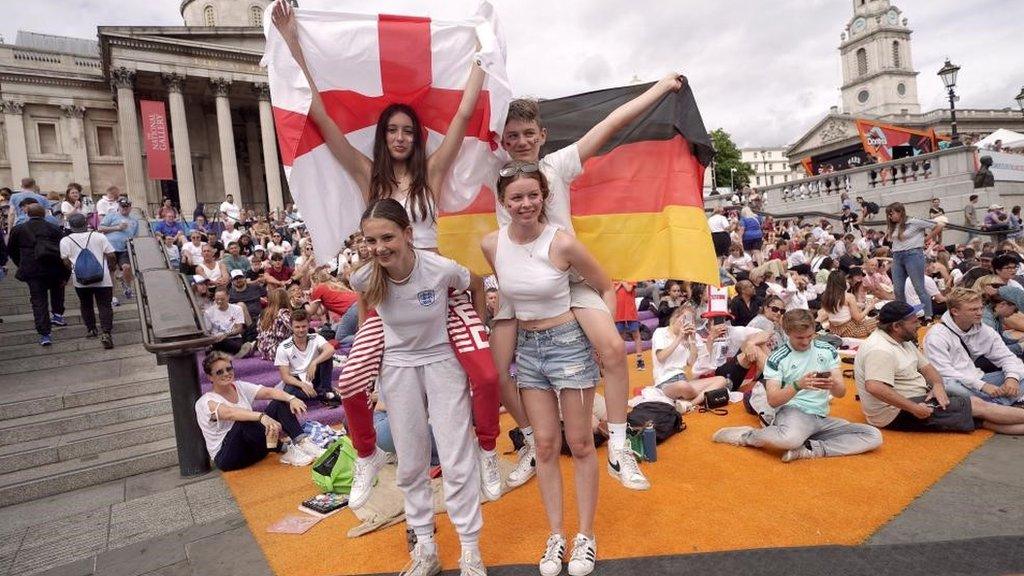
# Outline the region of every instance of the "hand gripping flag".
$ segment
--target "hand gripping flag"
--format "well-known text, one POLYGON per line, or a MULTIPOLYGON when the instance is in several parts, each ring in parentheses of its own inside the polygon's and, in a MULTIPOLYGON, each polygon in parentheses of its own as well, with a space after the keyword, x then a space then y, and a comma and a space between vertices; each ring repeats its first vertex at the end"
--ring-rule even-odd
MULTIPOLYGON (((656 278, 686 279, 719 285, 720 277, 703 206, 703 172, 715 153, 689 86, 685 84, 679 92, 669 94, 640 117, 618 132, 596 155, 585 162, 583 172, 570 185, 572 223, 578 238, 585 244, 612 279, 633 280, 656 278)), ((541 115, 549 136, 542 154, 562 148, 576 141, 618 107, 646 91, 651 84, 609 89, 540 102, 541 115)), ((479 249, 481 236, 496 228, 493 193, 483 193, 468 207, 456 213, 448 212, 439 219, 439 243, 441 251, 482 276, 490 270, 479 249)))
MULTIPOLYGON (((427 132, 427 154, 439 146, 460 102, 475 57, 487 75, 464 141, 441 193, 440 212, 465 210, 483 185, 491 185, 502 162, 497 155, 511 93, 505 70, 505 49, 491 5, 484 2, 475 17, 462 22, 439 22, 424 18, 380 15, 376 16, 306 10, 295 10, 299 37, 310 72, 328 112, 355 148, 371 158, 376 123, 382 110, 392 103, 405 103, 415 108, 427 132)), ((309 85, 272 22, 269 7, 264 16, 266 46, 263 64, 267 66, 278 142, 289 187, 310 232, 318 261, 324 263, 340 251, 347 236, 358 228, 358 220, 365 207, 361 190, 327 148, 315 124, 307 116, 311 99, 309 85)))

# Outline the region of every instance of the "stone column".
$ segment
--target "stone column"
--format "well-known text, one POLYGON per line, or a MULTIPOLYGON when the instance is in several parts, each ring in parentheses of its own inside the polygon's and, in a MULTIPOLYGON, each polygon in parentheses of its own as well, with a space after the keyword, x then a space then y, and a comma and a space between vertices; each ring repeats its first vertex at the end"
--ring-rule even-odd
POLYGON ((76 105, 61 105, 60 109, 64 126, 65 146, 72 159, 72 170, 73 180, 82 186, 85 194, 92 194, 91 179, 89 168, 84 121, 85 107, 76 105))
POLYGON ((0 109, 4 115, 7 150, 7 156, 11 166, 11 188, 20 187, 21 179, 30 177, 24 120, 23 115, 24 103, 17 101, 8 100, 0 102, 0 109))
POLYGON ((270 98, 269 86, 264 83, 259 83, 254 86, 259 100, 259 107, 263 160, 267 189, 269 211, 283 210, 284 205, 280 177, 280 171, 273 114, 270 98))
POLYGON ((172 73, 163 75, 164 82, 168 89, 172 140, 181 214, 185 218, 190 218, 196 207, 197 200, 186 114, 183 95, 183 86, 185 78, 181 75, 172 73))
POLYGON ((254 114, 246 109, 242 114, 246 136, 246 156, 248 160, 248 176, 250 184, 249 195, 250 204, 261 206, 260 210, 267 211, 267 197, 265 188, 263 184, 264 172, 261 163, 261 158, 258 114, 254 114))
POLYGON ((237 159, 235 147, 228 92, 232 81, 222 78, 216 78, 211 80, 216 99, 216 107, 219 141, 224 187, 224 196, 232 195, 236 203, 241 203, 241 198, 237 159))
POLYGON ((111 82, 116 91, 121 150, 125 174, 125 191, 135 206, 148 211, 148 203, 145 174, 143 169, 138 114, 135 101, 134 88, 135 72, 123 67, 111 70, 111 82))

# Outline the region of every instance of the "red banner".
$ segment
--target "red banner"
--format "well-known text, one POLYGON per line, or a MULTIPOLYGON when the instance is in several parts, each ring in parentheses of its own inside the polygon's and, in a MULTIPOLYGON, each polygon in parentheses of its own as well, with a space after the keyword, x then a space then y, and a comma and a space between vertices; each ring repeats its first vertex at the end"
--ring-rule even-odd
POLYGON ((938 149, 934 130, 924 131, 916 130, 879 123, 867 120, 857 119, 856 123, 863 146, 865 152, 875 158, 877 162, 885 162, 902 157, 913 156, 934 152, 938 149), (894 149, 900 150, 898 155, 894 149))
POLYGON ((156 180, 169 180, 173 179, 171 164, 170 144, 164 102, 160 101, 140 100, 143 132, 147 162, 148 178, 156 180))

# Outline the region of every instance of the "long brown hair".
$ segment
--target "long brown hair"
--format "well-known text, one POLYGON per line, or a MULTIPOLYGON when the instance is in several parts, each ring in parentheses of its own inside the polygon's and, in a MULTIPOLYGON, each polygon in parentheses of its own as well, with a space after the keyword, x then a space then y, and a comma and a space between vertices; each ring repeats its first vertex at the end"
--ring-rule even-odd
POLYGON ((272 327, 279 310, 286 310, 290 312, 291 307, 289 294, 284 288, 278 288, 271 291, 268 295, 268 305, 262 312, 259 323, 259 330, 266 331, 272 327))
POLYGON ((497 193, 499 201, 503 203, 505 198, 505 192, 508 185, 517 180, 524 178, 532 179, 538 182, 542 197, 542 202, 539 217, 540 222, 547 222, 546 209, 546 204, 551 192, 546 178, 535 162, 518 160, 512 160, 504 165, 501 170, 512 168, 517 171, 511 176, 506 177, 500 176, 497 183, 497 193), (531 172, 525 172, 520 169, 526 166, 533 166, 538 168, 531 172))
POLYGON ((415 110, 406 104, 397 103, 386 107, 379 117, 376 127, 369 192, 369 201, 370 205, 379 200, 392 197, 398 190, 399 186, 394 170, 394 163, 387 145, 387 131, 391 118, 398 113, 404 113, 410 117, 413 127, 413 136, 412 151, 406 163, 410 179, 407 201, 410 211, 418 215, 418 219, 422 221, 435 219, 428 179, 425 139, 425 132, 415 110))
POLYGON ((822 308, 833 314, 838 313, 841 308, 845 303, 848 285, 846 274, 840 270, 833 270, 828 276, 825 289, 820 298, 822 308))
POLYGON ((886 207, 887 233, 892 240, 894 228, 897 232, 896 238, 903 241, 903 236, 906 226, 907 216, 905 206, 899 202, 893 202, 886 207), (898 226, 891 221, 890 214, 898 214, 900 217, 900 222, 898 226))
MULTIPOLYGON (((411 227, 409 216, 402 204, 392 198, 385 198, 371 204, 362 215, 360 221, 361 225, 370 219, 384 219, 390 221, 403 232, 411 227)), ((362 299, 365 306, 372 309, 377 306, 387 298, 388 284, 387 272, 375 257, 369 265, 372 266, 369 281, 366 289, 362 294, 362 299)))

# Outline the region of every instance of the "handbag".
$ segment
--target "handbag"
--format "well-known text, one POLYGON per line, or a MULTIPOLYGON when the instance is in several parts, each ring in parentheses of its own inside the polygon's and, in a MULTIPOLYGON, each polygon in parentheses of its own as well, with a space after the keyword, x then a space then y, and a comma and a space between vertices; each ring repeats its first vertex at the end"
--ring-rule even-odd
POLYGON ((727 411, 724 407, 728 405, 729 401, 729 390, 725 388, 719 388, 711 390, 704 391, 704 401, 699 410, 701 412, 709 412, 718 415, 726 415, 727 411))
POLYGON ((344 436, 329 445, 325 452, 314 461, 312 468, 312 480, 322 491, 344 494, 348 494, 351 489, 354 476, 354 465, 357 455, 349 436, 344 436))

